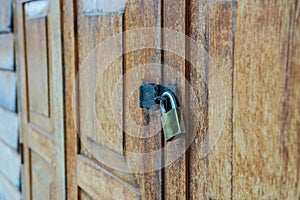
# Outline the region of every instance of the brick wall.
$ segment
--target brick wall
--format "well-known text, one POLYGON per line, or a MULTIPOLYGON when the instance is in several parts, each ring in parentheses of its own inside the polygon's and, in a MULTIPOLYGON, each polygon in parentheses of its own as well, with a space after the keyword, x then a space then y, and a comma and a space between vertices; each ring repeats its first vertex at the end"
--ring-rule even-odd
POLYGON ((16 83, 17 79, 14 61, 14 38, 12 20, 12 0, 0 0, 0 200, 10 200, 21 199, 20 190, 20 169, 21 161, 18 146, 18 127, 17 102, 17 90, 16 83))

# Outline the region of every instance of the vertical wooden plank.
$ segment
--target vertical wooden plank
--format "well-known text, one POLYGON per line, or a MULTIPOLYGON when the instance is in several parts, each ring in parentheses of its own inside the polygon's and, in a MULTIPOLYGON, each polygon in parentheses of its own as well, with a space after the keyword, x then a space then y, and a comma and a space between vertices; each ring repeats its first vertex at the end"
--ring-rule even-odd
MULTIPOLYGON (((232 52, 233 47, 232 40, 233 35, 232 30, 233 2, 221 2, 191 1, 191 24, 189 28, 191 37, 198 42, 198 45, 203 48, 202 57, 197 59, 197 65, 202 66, 207 66, 204 72, 195 71, 192 67, 190 70, 190 81, 193 89, 200 103, 200 111, 201 115, 199 127, 196 138, 191 147, 189 161, 190 165, 189 168, 190 172, 189 177, 189 193, 191 199, 230 199, 231 195, 231 143, 232 145, 231 132, 232 92, 232 61, 233 57, 232 52)), ((191 113, 195 110, 191 104, 191 113)), ((190 56, 195 56, 192 51, 190 56)), ((190 124, 195 126, 194 121, 190 124)))
POLYGON ((280 122, 281 140, 280 149, 282 173, 280 191, 281 199, 300 199, 300 179, 299 175, 300 167, 300 99, 300 49, 299 51, 300 43, 300 5, 298 1, 289 1, 289 26, 287 54, 287 58, 285 78, 285 87, 283 95, 283 100, 281 112, 281 124, 280 122))
MULTIPOLYGON (((167 199, 182 199, 186 198, 187 191, 186 184, 188 180, 186 178, 186 157, 184 153, 180 158, 168 166, 164 170, 164 178, 165 182, 164 187, 165 187, 164 192, 165 191, 164 197, 167 199)), ((164 64, 163 73, 163 84, 176 86, 178 94, 177 95, 182 106, 187 104, 185 97, 188 94, 185 87, 185 79, 181 79, 180 76, 185 77, 186 65, 185 58, 183 58, 170 52, 165 51, 163 60, 164 64), (177 78, 174 73, 171 73, 170 68, 178 72, 179 76, 177 78)), ((183 34, 186 34, 186 0, 163 0, 163 27, 169 29, 176 31, 183 34)), ((187 44, 179 42, 178 45, 175 40, 176 48, 180 51, 184 50, 187 44)), ((164 155, 164 162, 168 163, 169 155, 164 155)), ((163 46, 167 46, 171 44, 166 44, 166 40, 164 40, 163 46)), ((164 34, 163 37, 165 39, 171 36, 164 34)))
POLYGON ((209 198, 214 199, 231 199, 231 174, 232 168, 231 164, 232 132, 232 127, 231 123, 232 115, 232 73, 233 51, 233 29, 232 24, 233 14, 233 1, 222 1, 220 2, 211 2, 209 6, 209 57, 208 80, 208 122, 209 144, 211 150, 208 155, 208 168, 209 172, 208 185, 208 190, 209 198))
POLYGON ((73 110, 72 103, 73 105, 73 89, 75 82, 76 74, 78 69, 77 66, 76 54, 77 50, 75 39, 75 24, 76 16, 74 1, 63 0, 63 14, 62 12, 63 20, 63 36, 64 66, 64 70, 65 74, 64 79, 64 87, 65 99, 64 103, 66 139, 65 146, 66 144, 66 161, 67 191, 67 199, 78 199, 77 173, 76 170, 76 161, 78 150, 77 148, 78 144, 77 132, 75 124, 78 123, 74 117, 78 114, 77 110, 73 110))
POLYGON ((233 153, 233 199, 259 199, 299 199, 299 180, 298 176, 299 168, 299 77, 299 62, 299 53, 298 49, 299 41, 299 8, 298 1, 237 1, 237 10, 235 44, 234 79, 234 101, 233 124, 234 134, 233 153))
POLYGON ((49 1, 49 10, 50 14, 49 19, 50 23, 50 34, 51 36, 49 44, 50 49, 51 53, 50 62, 52 66, 53 86, 53 119, 55 123, 54 128, 55 135, 56 141, 56 151, 55 149, 56 157, 56 178, 55 183, 56 191, 56 199, 65 199, 65 151, 64 114, 63 106, 64 102, 63 83, 63 70, 62 63, 63 65, 62 54, 63 56, 62 47, 62 43, 61 14, 61 0, 56 0, 54 1, 49 1))
MULTIPOLYGON (((124 45, 125 50, 141 44, 141 49, 128 53, 124 57, 124 72, 125 76, 124 83, 124 104, 125 120, 124 124, 125 132, 125 147, 126 151, 140 153, 150 153, 161 148, 161 132, 155 134, 154 130, 159 130, 160 124, 158 116, 158 112, 148 111, 143 111, 139 106, 139 92, 138 88, 132 88, 130 84, 134 78, 134 83, 161 83, 161 70, 154 66, 149 68, 150 64, 157 65, 161 64, 161 54, 160 50, 161 44, 161 34, 159 30, 153 33, 153 40, 147 42, 152 46, 157 48, 155 49, 143 49, 143 44, 141 42, 141 38, 124 38, 124 45), (141 127, 140 132, 132 127, 130 125, 129 120, 133 120, 141 127), (133 135, 129 135, 130 132, 142 137, 135 138, 133 135), (134 74, 130 74, 130 70, 135 70, 134 74), (133 89, 135 89, 134 95, 130 95, 133 89), (131 118, 127 117, 125 116, 131 116, 131 118)), ((125 11, 124 31, 136 30, 140 28, 151 27, 161 27, 161 0, 145 1, 134 0, 128 2, 125 11)), ((162 177, 161 170, 157 170, 151 172, 143 173, 143 171, 135 175, 141 188, 141 193, 142 199, 162 199, 162 177)), ((161 164, 161 160, 157 160, 158 163, 140 163, 142 171, 147 165, 158 166, 161 164)), ((126 160, 131 166, 138 160, 130 160, 130 158, 126 160)), ((148 32, 143 32, 143 34, 152 34, 148 32)))
MULTIPOLYGON (((196 41, 203 50, 201 52, 201 57, 197 58, 196 66, 189 66, 189 81, 199 103, 200 110, 199 110, 201 118, 200 118, 198 130, 194 130, 198 127, 194 127, 196 122, 192 119, 190 119, 190 131, 194 131, 197 134, 189 150, 189 162, 188 168, 189 172, 188 177, 189 184, 188 182, 189 189, 188 193, 190 199, 207 199, 208 195, 208 167, 207 169, 208 161, 208 157, 198 158, 198 151, 206 146, 203 141, 208 128, 207 120, 208 121, 207 113, 208 109, 207 92, 207 75, 209 46, 208 35, 208 2, 205 0, 201 1, 195 0, 190 1, 190 12, 188 13, 189 19, 188 33, 191 38, 196 41), (197 66, 202 71, 196 70, 197 66)), ((189 54, 189 58, 197 56, 194 52, 190 50, 189 54)), ((195 112, 195 105, 190 105, 191 113, 195 112)), ((190 99, 194 99, 191 96, 190 99)))
POLYGON ((30 199, 30 176, 29 178, 30 165, 28 137, 27 135, 25 126, 27 122, 27 104, 25 104, 27 98, 26 87, 26 78, 24 75, 26 72, 25 48, 24 22, 23 17, 24 16, 22 3, 20 1, 16 1, 15 8, 16 26, 16 57, 17 58, 16 63, 17 67, 16 68, 18 76, 18 82, 19 90, 18 88, 19 111, 21 120, 20 121, 20 139, 23 143, 23 147, 24 163, 22 163, 21 171, 22 177, 22 196, 26 199, 30 199))

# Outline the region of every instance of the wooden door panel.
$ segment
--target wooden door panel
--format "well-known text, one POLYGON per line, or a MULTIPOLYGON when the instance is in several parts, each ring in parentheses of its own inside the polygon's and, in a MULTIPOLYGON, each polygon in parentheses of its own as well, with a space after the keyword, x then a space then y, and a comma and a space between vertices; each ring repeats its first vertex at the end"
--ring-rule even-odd
MULTIPOLYGON (((53 128, 51 116, 52 110, 51 111, 52 99, 52 80, 51 71, 52 69, 50 61, 51 56, 49 51, 48 42, 48 22, 47 16, 38 16, 38 18, 32 18, 33 16, 30 18, 26 17, 25 23, 26 41, 25 39, 26 52, 27 66, 26 71, 28 83, 28 95, 27 100, 29 104, 28 117, 30 122, 36 126, 43 129, 49 133, 53 135, 53 128)), ((25 16, 30 15, 30 11, 29 6, 33 3, 29 2, 24 4, 25 16)))
POLYGON ((90 195, 94 199, 140 199, 140 194, 138 190, 122 180, 117 177, 106 170, 98 166, 98 164, 86 158, 85 156, 79 155, 77 159, 78 184, 80 188, 90 195))
POLYGON ((18 57, 19 73, 20 83, 19 81, 21 101, 20 105, 21 117, 21 140, 24 145, 24 162, 22 172, 22 186, 25 199, 64 199, 64 139, 63 118, 62 105, 63 101, 62 90, 62 63, 60 47, 60 34, 59 15, 60 11, 59 6, 59 1, 33 1, 21 0, 16 2, 16 8, 18 16, 17 33, 18 31, 18 57))
POLYGON ((56 159, 55 158, 55 142, 53 136, 52 136, 45 132, 40 130, 39 131, 34 128, 35 127, 29 126, 28 129, 28 139, 29 143, 28 144, 31 149, 31 151, 33 151, 38 154, 42 157, 50 164, 54 166, 55 166, 56 159))
POLYGON ((257 2, 246 1, 238 3, 237 8, 235 43, 235 57, 234 80, 234 104, 233 127, 234 131, 233 144, 233 199, 239 199, 299 199, 299 116, 299 37, 299 3, 295 1, 275 1, 270 2, 262 1, 257 2))
POLYGON ((50 112, 49 105, 49 100, 48 69, 48 65, 47 61, 48 55, 47 47, 46 18, 41 18, 34 20, 26 20, 26 32, 28 33, 26 36, 27 57, 28 69, 28 79, 29 101, 29 107, 30 111, 44 116, 49 117, 50 112))
MULTIPOLYGON (((80 67, 85 68, 92 65, 92 71, 95 71, 85 78, 90 78, 89 88, 86 88, 86 84, 79 89, 80 127, 80 131, 82 139, 89 143, 89 141, 98 143, 98 144, 116 152, 122 154, 123 150, 123 134, 121 129, 115 121, 111 108, 112 97, 111 93, 114 92, 115 84, 122 75, 122 57, 119 58, 112 63, 103 74, 101 78, 97 76, 99 70, 104 70, 105 66, 100 66, 97 57, 98 54, 103 54, 98 47, 100 44, 113 35, 122 32, 122 26, 123 22, 122 15, 104 15, 106 16, 95 15, 89 16, 83 15, 83 5, 82 1, 77 1, 78 31, 78 60, 80 67), (93 119, 95 111, 97 119, 93 119), (100 127, 103 131, 98 130, 100 127), (92 98, 94 94, 96 98, 92 98), (87 136, 87 139, 82 138, 87 136)), ((118 99, 114 99, 115 104, 114 105, 118 115, 122 115, 122 98, 118 99)), ((78 79, 84 78, 79 75, 78 79)), ((120 92, 118 93, 122 94, 122 90, 117 92, 120 92)), ((95 155, 96 151, 91 153, 95 155)), ((94 149, 88 148, 89 151, 94 149)), ((122 121, 120 121, 120 125, 122 125, 122 121)))
MULTIPOLYGON (((72 188, 69 192, 69 196, 75 198, 79 198, 112 199, 123 198, 121 199, 159 198, 162 192, 161 171, 144 174, 134 174, 130 173, 130 167, 137 169, 136 164, 129 159, 124 151, 145 152, 155 149, 161 145, 161 134, 155 137, 148 140, 137 140, 123 132, 124 123, 123 118, 123 107, 127 107, 126 102, 123 106, 123 100, 129 100, 133 109, 128 109, 129 115, 133 116, 134 121, 143 125, 144 113, 139 107, 138 94, 138 88, 136 88, 135 94, 129 99, 125 97, 127 93, 123 91, 123 82, 122 77, 123 73, 133 67, 153 61, 153 59, 160 63, 161 57, 159 50, 148 50, 132 52, 124 56, 122 55, 111 64, 104 73, 101 79, 98 80, 97 72, 105 67, 98 64, 99 61, 97 56, 87 61, 85 59, 92 53, 99 54, 95 48, 110 37, 125 30, 146 26, 144 22, 149 25, 159 25, 160 21, 161 6, 160 1, 148 1, 143 4, 138 1, 133 1, 127 6, 124 14, 92 15, 84 15, 83 4, 82 0, 77 0, 74 7, 68 1, 66 8, 66 20, 69 20, 69 15, 75 13, 75 23, 76 31, 69 39, 73 40, 77 48, 76 53, 67 50, 69 58, 73 56, 78 68, 84 67, 85 62, 94 66, 93 71, 90 75, 88 85, 94 85, 95 91, 89 91, 80 84, 80 79, 84 78, 79 76, 79 82, 76 114, 78 121, 73 121, 72 112, 67 112, 67 117, 69 125, 67 132, 67 137, 77 147, 71 146, 68 147, 68 172, 77 177, 72 179, 68 187, 72 188), (123 167, 127 172, 118 171, 98 161, 106 157, 113 163, 123 167), (93 95, 96 90, 95 107, 87 100, 87 97, 93 95), (92 122, 94 111, 96 113, 99 124, 92 122), (105 130, 104 134, 97 130, 98 125, 105 130), (79 130, 79 135, 74 135, 77 126, 79 130), (142 56, 144 58, 139 61, 134 59, 142 56), (115 89, 117 84, 121 85, 122 87, 115 89), (76 161, 76 168, 71 169, 76 161), (96 175, 90 178, 89 173, 96 175), (143 9, 144 13, 140 14, 140 9, 143 9), (113 105, 109 104, 113 99, 113 105), (139 14, 142 18, 136 17, 139 14), (73 12, 71 8, 76 8, 73 12), (109 141, 113 144, 109 146, 109 141), (114 113, 111 109, 112 105, 114 113), (110 185, 112 182, 114 186, 110 185)), ((156 76, 148 76, 146 70, 135 75, 145 77, 145 79, 137 80, 141 83, 150 81, 160 83, 160 78, 156 76)), ((125 39, 118 41, 120 48, 116 50, 122 54, 126 45, 131 45, 134 41, 125 39)), ((77 78, 75 73, 73 72, 68 75, 66 87, 70 92, 74 85, 72 78, 77 78)), ((140 134, 148 134, 150 131, 145 128, 140 134)), ((72 96, 67 96, 67 102, 72 103, 72 96)), ((159 71, 153 69, 152 74, 160 75, 159 71)), ((75 30, 66 28, 70 33, 75 30)), ((70 49, 69 45, 65 44, 65 48, 70 49)), ((160 40, 156 46, 160 47, 160 40)), ((110 52, 105 52, 108 57, 110 52)), ((158 39, 160 34, 158 31, 157 37, 158 39)), ((158 117, 155 121, 160 122, 158 117)))
POLYGON ((30 153, 31 160, 31 164, 32 168, 31 168, 32 188, 32 192, 31 190, 33 200, 37 200, 41 199, 41 197, 46 200, 50 200, 55 198, 55 185, 54 180, 55 168, 52 166, 41 157, 37 154, 33 152, 30 153))
MULTIPOLYGON (((122 87, 116 89, 116 84, 122 78, 123 70, 123 59, 122 55, 118 58, 104 71, 102 77, 99 76, 99 72, 107 67, 99 65, 98 55, 106 53, 97 48, 103 42, 112 36, 123 31, 123 16, 119 14, 105 15, 84 15, 84 9, 82 0, 76 1, 77 25, 78 62, 81 70, 88 66, 92 66, 93 73, 89 73, 88 87, 79 80, 87 77, 78 75, 79 83, 78 101, 79 129, 79 144, 80 150, 77 154, 76 158, 77 162, 77 183, 80 188, 79 194, 81 195, 81 189, 93 199, 117 199, 121 198, 128 199, 138 199, 140 195, 135 181, 132 175, 114 170, 102 163, 103 159, 109 159, 109 162, 122 166, 127 167, 124 155, 124 137, 122 129, 123 123, 123 94, 122 87), (115 99, 112 94, 117 92, 117 94, 115 99), (120 120, 115 118, 121 116, 120 120), (87 97, 95 97, 90 99, 87 97), (92 119, 95 115, 96 119, 92 119)), ((122 40, 120 40, 118 45, 122 47, 122 40)), ((121 47, 118 51, 123 52, 121 47)))

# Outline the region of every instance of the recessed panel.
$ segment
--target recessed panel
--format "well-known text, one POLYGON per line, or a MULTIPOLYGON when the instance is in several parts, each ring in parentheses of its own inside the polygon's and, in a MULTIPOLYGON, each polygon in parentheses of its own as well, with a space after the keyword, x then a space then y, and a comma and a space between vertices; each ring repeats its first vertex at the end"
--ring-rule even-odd
POLYGON ((55 188, 53 183, 54 181, 55 168, 53 167, 42 158, 38 155, 32 152, 31 153, 31 164, 32 184, 32 192, 31 190, 33 200, 40 200, 42 196, 43 200, 48 200, 55 199, 55 192, 56 194, 55 188))
POLYGON ((48 58, 47 35, 47 30, 46 17, 42 18, 34 19, 30 20, 26 20, 26 35, 27 65, 28 89, 29 107, 30 111, 41 115, 46 117, 50 117, 49 94, 49 81, 48 58))
MULTIPOLYGON (((123 26, 123 19, 121 15, 87 16, 83 15, 83 5, 81 0, 79 0, 77 5, 78 29, 78 59, 80 71, 78 74, 79 82, 79 102, 80 138, 86 150, 95 157, 99 156, 99 152, 92 147, 98 143, 100 146, 108 149, 121 154, 123 153, 123 134, 122 130, 123 122, 123 108, 122 102, 123 94, 122 87, 116 87, 122 85, 122 79, 123 61, 122 54, 106 66, 105 61, 112 55, 109 48, 102 48, 103 42, 107 41, 114 35, 122 32, 123 26)), ((121 47, 117 49, 112 49, 114 53, 118 50, 122 53, 122 38, 113 42, 121 47)), ((109 47, 113 48, 111 44, 109 47)))

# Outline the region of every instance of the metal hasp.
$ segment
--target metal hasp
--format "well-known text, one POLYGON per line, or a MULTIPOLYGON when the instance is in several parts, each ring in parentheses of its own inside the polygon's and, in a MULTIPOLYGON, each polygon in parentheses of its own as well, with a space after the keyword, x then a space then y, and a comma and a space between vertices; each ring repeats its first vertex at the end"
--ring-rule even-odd
POLYGON ((152 108, 156 108, 159 103, 162 114, 161 119, 164 135, 164 139, 168 142, 180 137, 184 133, 186 132, 185 127, 183 114, 181 108, 177 105, 179 105, 178 101, 175 95, 175 87, 171 86, 164 86, 151 83, 149 84, 144 84, 140 86, 140 107, 148 109, 152 108))

